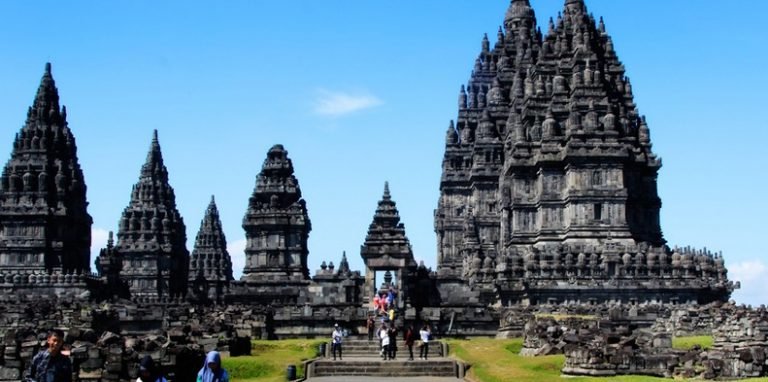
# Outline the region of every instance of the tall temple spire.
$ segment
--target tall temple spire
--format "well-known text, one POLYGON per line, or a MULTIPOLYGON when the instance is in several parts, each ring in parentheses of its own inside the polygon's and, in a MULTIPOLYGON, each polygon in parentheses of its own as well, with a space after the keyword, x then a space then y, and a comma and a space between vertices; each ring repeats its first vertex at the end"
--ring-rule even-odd
POLYGON ((233 274, 231 258, 227 250, 227 244, 214 196, 212 196, 201 223, 195 242, 190 261, 189 280, 192 291, 200 300, 223 301, 224 295, 229 288, 229 281, 233 280, 233 274))
POLYGON ((3 269, 34 272, 86 272, 90 270, 91 218, 87 211, 86 188, 83 174, 78 162, 75 139, 66 121, 66 110, 59 107, 59 95, 51 71, 51 65, 47 63, 32 105, 28 110, 26 121, 20 132, 16 134, 10 159, 3 170, 0 185, 0 226, 6 227, 0 237, 0 263, 3 269))
POLYGON ((307 242, 311 226, 305 202, 301 197, 301 192, 298 181, 295 176, 292 162, 283 146, 278 144, 273 146, 268 152, 261 171, 257 177, 255 189, 249 200, 248 208, 243 221, 243 227, 249 240, 245 250, 246 263, 242 279, 249 281, 274 281, 289 280, 300 281, 309 279, 307 264, 308 249, 307 242), (259 238, 268 238, 267 242, 259 238))
POLYGON ((123 276, 128 282, 132 296, 155 298, 180 297, 186 295, 189 263, 189 253, 186 247, 186 226, 176 206, 174 189, 169 184, 168 171, 164 164, 156 130, 155 129, 145 163, 141 168, 139 180, 133 187, 129 204, 123 212, 117 236, 118 240, 116 247, 123 259, 123 276))
MULTIPOLYGON (((528 255, 545 249, 553 259, 576 248, 582 251, 607 241, 629 253, 645 246, 659 252, 666 251, 659 220, 660 201, 656 184, 661 161, 652 151, 649 127, 637 110, 629 80, 602 21, 598 23, 588 12, 584 0, 565 0, 562 16, 550 23, 547 35, 542 37, 535 25, 534 13, 528 0, 512 0, 506 14, 504 42, 489 52, 481 51, 470 80, 469 97, 466 109, 460 94, 457 124, 461 137, 460 146, 447 139, 440 188, 441 195, 435 215, 435 230, 438 236, 438 274, 444 280, 458 280, 469 264, 477 264, 480 258, 463 248, 465 238, 485 255, 488 264, 505 264, 498 256, 525 256, 532 261, 537 257, 528 255), (475 218, 471 228, 463 224, 471 207, 475 218), (481 96, 488 89, 487 103, 480 102, 481 96), (478 102, 473 102, 473 93, 478 95, 478 102)), ((474 288, 492 301, 491 294, 499 286, 485 273, 474 288)), ((727 287, 709 285, 701 288, 699 298, 709 299, 707 288, 719 299, 728 294, 727 287)), ((524 277, 517 274, 498 276, 508 280, 524 277)))

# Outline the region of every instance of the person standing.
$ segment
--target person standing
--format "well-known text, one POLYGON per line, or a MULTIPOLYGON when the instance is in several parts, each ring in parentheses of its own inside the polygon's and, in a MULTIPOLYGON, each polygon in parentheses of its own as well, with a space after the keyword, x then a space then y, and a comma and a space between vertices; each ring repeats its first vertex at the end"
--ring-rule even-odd
POLYGON ((64 333, 60 330, 51 330, 48 334, 46 343, 47 347, 34 356, 24 379, 27 382, 72 382, 72 365, 70 359, 65 355, 61 351, 64 341, 64 333))
POLYGON ((414 358, 413 351, 413 346, 415 341, 416 335, 413 325, 414 324, 410 324, 404 336, 404 342, 407 347, 409 352, 409 356, 408 360, 413 362, 414 358))
POLYGON ((139 376, 135 382, 167 382, 167 379, 160 373, 155 364, 151 356, 147 355, 141 359, 139 365, 139 376))
POLYGON ((389 336, 388 358, 392 360, 396 359, 396 354, 397 350, 396 343, 397 332, 398 332, 397 328, 393 322, 387 332, 388 338, 389 336))
POLYGON ((337 352, 340 360, 342 359, 342 349, 343 333, 341 329, 338 324, 334 324, 334 330, 332 334, 332 349, 333 359, 336 360, 336 356, 337 352))
POLYGON ((429 343, 431 335, 430 329, 428 325, 424 325, 420 332, 419 331, 421 342, 422 340, 422 345, 420 349, 420 359, 424 359, 424 360, 428 359, 429 347, 429 343))
POLYGON ((221 365, 221 357, 219 352, 215 351, 210 351, 207 355, 203 366, 198 373, 196 382, 229 382, 229 377, 227 372, 221 365))
POLYGON ((369 342, 373 340, 373 338, 375 327, 375 321, 373 315, 369 315, 367 321, 367 328, 368 338, 369 342))
POLYGON ((390 339, 387 326, 383 325, 379 332, 379 336, 381 341, 381 351, 382 359, 387 360, 389 355, 389 349, 390 339))

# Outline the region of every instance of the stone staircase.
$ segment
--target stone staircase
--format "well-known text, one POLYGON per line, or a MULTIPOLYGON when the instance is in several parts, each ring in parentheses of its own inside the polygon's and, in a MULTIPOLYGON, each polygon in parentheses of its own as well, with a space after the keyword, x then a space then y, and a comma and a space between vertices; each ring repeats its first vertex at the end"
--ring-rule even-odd
POLYGON ((408 361, 408 350, 402 341, 397 341, 398 349, 395 360, 383 360, 380 356, 379 340, 370 341, 366 338, 346 338, 343 347, 343 360, 332 360, 330 343, 327 345, 325 357, 306 364, 306 375, 311 382, 311 377, 352 376, 402 377, 421 377, 425 376, 436 377, 463 378, 465 366, 461 363, 446 357, 447 351, 447 345, 438 341, 431 342, 429 351, 428 360, 419 360, 418 355, 418 348, 414 348, 414 361, 408 361))

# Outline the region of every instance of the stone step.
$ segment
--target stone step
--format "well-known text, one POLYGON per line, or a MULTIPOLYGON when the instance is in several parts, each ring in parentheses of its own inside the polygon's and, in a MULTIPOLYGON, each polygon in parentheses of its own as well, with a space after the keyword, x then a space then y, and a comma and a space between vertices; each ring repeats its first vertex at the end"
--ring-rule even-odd
MULTIPOLYGON (((373 341, 369 342, 366 340, 364 341, 356 341, 344 342, 342 345, 343 354, 351 356, 358 356, 377 355, 380 351, 380 345, 378 341, 373 341)), ((429 349, 429 357, 434 357, 445 356, 444 351, 444 345, 440 342, 436 341, 434 342, 430 342, 429 349)), ((402 342, 398 341, 396 345, 398 354, 407 354, 408 352, 407 346, 402 342)), ((331 343, 327 344, 326 356, 331 357, 331 343)), ((415 355, 418 356, 419 348, 414 346, 413 350, 415 355)))
POLYGON ((389 360, 391 361, 359 359, 350 360, 337 361, 327 360, 321 360, 315 361, 311 367, 310 373, 312 377, 335 376, 369 376, 392 377, 414 377, 421 376, 444 377, 451 377, 456 378, 459 374, 458 366, 456 362, 450 359, 405 361, 395 360, 389 360))

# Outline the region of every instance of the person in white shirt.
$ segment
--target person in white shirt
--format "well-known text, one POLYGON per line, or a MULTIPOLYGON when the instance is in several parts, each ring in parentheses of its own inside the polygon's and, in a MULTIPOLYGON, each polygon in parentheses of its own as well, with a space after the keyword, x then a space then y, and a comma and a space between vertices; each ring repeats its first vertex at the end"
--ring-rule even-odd
POLYGON ((343 333, 341 329, 338 324, 335 324, 333 333, 332 334, 332 349, 333 359, 336 360, 336 355, 338 351, 339 360, 343 359, 342 358, 342 349, 343 333))
POLYGON ((381 353, 382 359, 386 360, 388 359, 390 340, 389 334, 386 325, 382 325, 382 327, 379 332, 379 336, 381 340, 381 353))
POLYGON ((429 348, 429 343, 431 335, 430 329, 428 325, 424 325, 424 327, 419 332, 422 345, 420 349, 420 358, 425 360, 428 358, 429 348))

